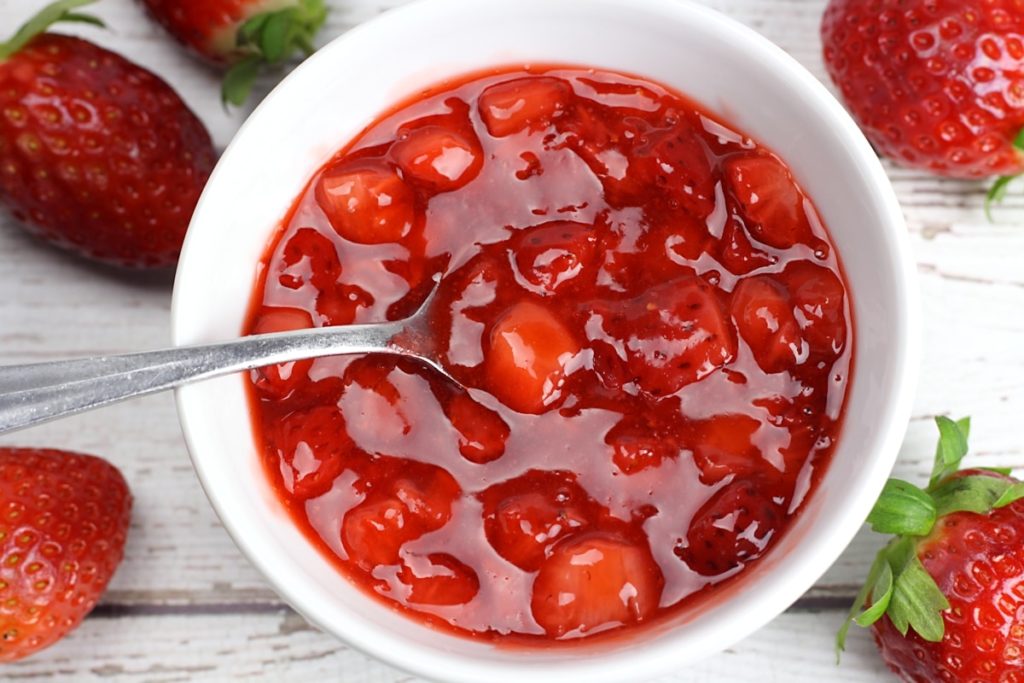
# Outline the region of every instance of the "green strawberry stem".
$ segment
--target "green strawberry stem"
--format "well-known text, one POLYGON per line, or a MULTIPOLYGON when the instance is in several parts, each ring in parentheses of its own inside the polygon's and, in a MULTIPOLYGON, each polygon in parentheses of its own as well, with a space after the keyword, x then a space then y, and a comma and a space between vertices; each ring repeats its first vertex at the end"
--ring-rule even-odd
MULTIPOLYGON (((920 561, 917 552, 918 543, 931 534, 939 518, 954 512, 987 513, 1024 497, 1024 484, 1006 478, 977 474, 954 477, 968 452, 969 418, 955 421, 939 416, 936 420, 940 435, 931 478, 927 487, 923 489, 902 480, 890 479, 867 520, 873 531, 896 536, 877 555, 867 579, 836 637, 837 657, 845 648, 845 641, 851 624, 869 627, 886 615, 903 636, 912 628, 925 641, 939 642, 944 634, 943 612, 949 608, 948 601, 920 561)), ((1007 475, 1009 471, 992 469, 998 475, 1007 475)))
POLYGON ((53 25, 59 22, 65 22, 86 23, 102 27, 106 26, 101 20, 93 16, 76 12, 78 8, 94 3, 97 0, 59 0, 42 9, 39 13, 29 20, 6 43, 0 43, 0 61, 4 61, 18 52, 33 39, 47 30, 53 25))
POLYGON ((238 48, 245 56, 226 73, 222 89, 222 97, 225 104, 239 106, 247 100, 258 76, 266 66, 278 66, 298 52, 309 55, 316 51, 312 41, 326 20, 327 10, 324 0, 300 0, 296 6, 255 15, 243 24, 238 34, 238 48))
MULTIPOLYGON (((1009 187, 1012 182, 1024 174, 1002 176, 996 180, 990 189, 986 197, 985 204, 985 210, 987 218, 990 222, 994 222, 992 213, 992 209, 995 204, 1001 204, 1004 200, 1008 193, 1009 187)), ((1024 129, 1021 129, 1014 141, 1013 145, 1024 156, 1024 129)))

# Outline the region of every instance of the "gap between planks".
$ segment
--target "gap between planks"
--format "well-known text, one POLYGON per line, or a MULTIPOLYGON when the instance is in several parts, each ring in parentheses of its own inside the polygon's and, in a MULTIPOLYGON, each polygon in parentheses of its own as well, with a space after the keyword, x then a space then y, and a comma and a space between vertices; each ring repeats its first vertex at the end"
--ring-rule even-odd
MULTIPOLYGON (((120 602, 114 601, 100 603, 89 615, 89 619, 117 619, 131 617, 170 616, 217 616, 274 614, 287 612, 296 613, 288 604, 275 599, 269 601, 243 602, 211 602, 193 601, 186 603, 163 603, 153 598, 145 602, 120 602)), ((828 595, 817 595, 807 594, 796 601, 785 613, 790 614, 816 614, 834 612, 838 614, 845 614, 854 600, 856 588, 842 587, 842 594, 828 595)))

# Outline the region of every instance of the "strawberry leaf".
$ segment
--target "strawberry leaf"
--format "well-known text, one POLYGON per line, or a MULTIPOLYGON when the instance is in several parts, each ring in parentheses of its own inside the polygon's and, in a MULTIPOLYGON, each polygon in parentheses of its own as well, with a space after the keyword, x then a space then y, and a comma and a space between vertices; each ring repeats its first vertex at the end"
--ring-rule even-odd
POLYGON ((1010 184, 1020 176, 1000 176, 993 184, 986 195, 984 208, 986 216, 989 222, 995 222, 992 212, 994 205, 1001 204, 1005 199, 1009 191, 1010 184))
POLYGON ((835 645, 837 664, 839 663, 841 652, 845 650, 846 639, 851 626, 856 620, 872 594, 872 590, 882 572, 889 567, 885 551, 879 552, 869 572, 868 577, 851 606, 846 619, 838 631, 835 645))
POLYGON ((988 513, 1013 484, 1010 480, 986 475, 974 475, 946 480, 933 489, 932 494, 940 517, 955 512, 970 512, 980 514, 988 513))
POLYGON ((1020 499, 1024 498, 1024 483, 1020 482, 1013 484, 1005 490, 1001 496, 993 503, 993 508, 1000 508, 1005 507, 1020 499))
POLYGON ((63 15, 60 21, 64 23, 83 23, 93 25, 98 27, 105 28, 106 24, 99 18, 91 15, 78 13, 68 13, 63 15))
POLYGON ((951 606, 932 577, 927 572, 915 554, 910 559, 895 578, 894 587, 887 614, 896 628, 905 636, 910 627, 927 642, 940 642, 944 634, 944 624, 942 613, 951 606))
POLYGON ((221 93, 225 104, 240 105, 248 98, 256 79, 264 67, 280 65, 297 53, 308 55, 316 51, 313 42, 316 34, 324 24, 328 11, 324 0, 300 0, 296 5, 282 9, 257 14, 246 21, 239 30, 237 37, 237 46, 240 53, 246 56, 228 71, 221 93))
POLYGON ((264 64, 263 59, 257 55, 251 55, 230 68, 225 76, 222 86, 222 99, 225 105, 241 106, 248 98, 264 64))
POLYGON ((263 26, 259 36, 258 46, 266 62, 270 64, 277 64, 283 61, 289 54, 289 49, 292 45, 298 29, 296 22, 296 12, 292 10, 285 10, 271 15, 263 26))
POLYGON ((19 51, 36 37, 45 32, 54 24, 61 22, 67 22, 88 23, 99 26, 105 26, 99 18, 73 11, 78 8, 96 2, 96 0, 59 0, 46 6, 19 28, 12 38, 4 43, 0 43, 0 61, 5 60, 19 51))
POLYGON ((245 22, 239 30, 240 42, 249 43, 257 41, 258 37, 269 19, 273 16, 273 13, 262 13, 254 16, 245 22))
POLYGON ((958 470, 961 462, 968 452, 968 440, 970 429, 970 418, 964 418, 956 422, 944 416, 937 416, 935 420, 940 433, 930 485, 933 486, 958 470))
MULTIPOLYGON (((985 202, 985 211, 989 222, 994 222, 991 210, 993 205, 1002 203, 1008 193, 1009 185, 1021 175, 1012 175, 1010 176, 1003 176, 997 179, 987 194, 985 202)), ((1024 153, 1024 127, 1018 133, 1013 141, 1013 146, 1019 151, 1024 153)))
POLYGON ((867 520, 875 532, 885 534, 919 536, 924 536, 931 532, 937 517, 935 503, 930 495, 913 484, 897 479, 890 479, 886 484, 880 497, 867 520))
POLYGON ((894 589, 894 578, 892 569, 888 562, 884 562, 877 578, 871 588, 871 605, 853 620, 861 627, 868 627, 880 620, 885 614, 890 604, 894 589))

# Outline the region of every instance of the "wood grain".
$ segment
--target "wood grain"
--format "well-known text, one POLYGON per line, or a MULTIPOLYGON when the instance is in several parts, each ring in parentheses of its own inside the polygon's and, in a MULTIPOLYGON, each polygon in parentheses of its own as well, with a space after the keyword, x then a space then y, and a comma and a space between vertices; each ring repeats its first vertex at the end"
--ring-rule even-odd
MULTIPOLYGON (((336 680, 348 683, 412 683, 419 680, 368 660, 331 637, 316 631, 291 611, 283 610, 265 613, 120 616, 112 618, 91 618, 74 634, 41 657, 7 667, 4 671, 9 681, 106 681, 158 683, 180 682, 209 683, 234 679, 257 682, 336 680)), ((877 682, 886 675, 868 638, 854 638, 840 668, 836 666, 831 641, 837 618, 834 613, 789 613, 736 647, 656 683, 748 683, 753 680, 780 682, 877 682)))
MULTIPOLYGON (((357 683, 406 681, 402 675, 310 629, 288 609, 241 556, 213 514, 193 474, 169 396, 158 396, 1 438, 0 444, 53 446, 102 454, 123 469, 138 499, 126 560, 100 609, 72 638, 29 662, 3 669, 3 679, 164 681, 179 680, 302 680, 327 676, 357 683)), ((915 409, 897 469, 899 476, 921 480, 931 464, 934 414, 974 415, 973 444, 976 464, 1024 467, 1024 440, 1019 431, 1024 395, 1024 192, 1013 193, 993 225, 982 213, 984 188, 982 184, 947 181, 887 166, 907 217, 922 287, 926 325, 924 368, 915 409)), ((168 344, 171 272, 138 275, 92 266, 34 241, 4 216, 0 221, 0 364, 154 348, 168 344)), ((830 637, 877 547, 878 539, 862 532, 840 560, 792 611, 737 647, 670 680, 747 681, 754 669, 762 679, 785 681, 876 681, 883 673, 865 637, 857 639, 842 668, 833 668, 830 637)), ((94 8, 112 27, 107 33, 88 28, 79 31, 155 70, 174 85, 208 125, 219 147, 225 147, 248 111, 225 111, 218 101, 216 74, 184 54, 151 24, 132 0, 105 0, 94 8)), ((783 47, 826 82, 817 30, 825 0, 710 0, 704 3, 747 23, 783 47)), ((402 2, 398 0, 332 0, 334 11, 324 36, 333 36, 402 2)), ((0 0, 0 33, 6 32, 39 6, 29 0, 0 0)), ((265 79, 260 88, 268 90, 274 79, 265 79)))

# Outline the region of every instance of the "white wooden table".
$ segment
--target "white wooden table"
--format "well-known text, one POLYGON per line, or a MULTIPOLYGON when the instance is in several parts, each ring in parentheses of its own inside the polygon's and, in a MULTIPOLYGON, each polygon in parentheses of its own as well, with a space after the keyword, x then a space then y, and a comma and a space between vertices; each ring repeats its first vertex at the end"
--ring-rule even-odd
MULTIPOLYGON (((239 553, 209 507, 190 466, 170 396, 165 394, 2 438, 0 444, 60 447, 103 455, 124 470, 137 499, 127 556, 103 602, 71 637, 32 659, 0 669, 0 680, 223 681, 233 679, 265 681, 342 680, 352 683, 394 683, 411 679, 313 629, 283 603, 239 553)), ((923 174, 889 167, 907 216, 925 299, 926 339, 925 367, 914 414, 898 466, 900 476, 923 481, 934 445, 933 415, 941 413, 974 415, 973 444, 977 464, 1024 467, 1024 187, 1012 194, 996 225, 987 223, 982 212, 984 185, 937 180, 923 174)), ((35 242, 0 215, 0 363, 28 362, 153 348, 168 345, 171 274, 136 275, 95 267, 35 242)), ((856 635, 840 669, 834 665, 833 636, 879 542, 864 532, 820 583, 778 620, 727 652, 676 673, 665 681, 879 681, 888 677, 865 633, 856 635)), ((94 9, 110 24, 109 32, 83 29, 91 38, 136 60, 170 80, 205 121, 222 149, 248 112, 227 113, 219 104, 216 76, 184 54, 145 18, 132 0, 103 0, 94 9)), ((817 25, 826 0, 703 0, 768 36, 824 80, 817 25)), ((324 41, 404 0, 330 0, 334 8, 324 41)), ((38 0, 0 0, 0 33, 6 34, 42 4, 38 0)))

